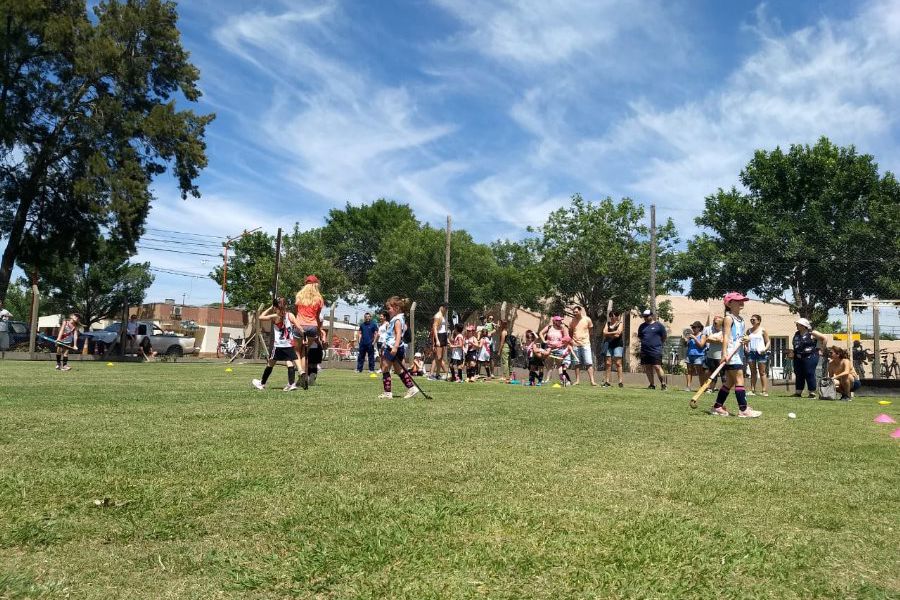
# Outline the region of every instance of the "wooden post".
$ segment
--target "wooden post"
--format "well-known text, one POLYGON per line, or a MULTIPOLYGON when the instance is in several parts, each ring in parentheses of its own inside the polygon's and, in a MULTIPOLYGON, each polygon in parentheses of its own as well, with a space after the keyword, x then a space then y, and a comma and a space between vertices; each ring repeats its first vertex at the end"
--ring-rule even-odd
POLYGON ((451 218, 449 214, 447 217, 445 250, 445 262, 444 285, 444 303, 448 305, 448 315, 449 313, 449 297, 450 275, 450 261, 451 239, 451 218))
POLYGON ((31 319, 30 327, 31 327, 29 337, 29 353, 34 353, 36 350, 36 339, 39 320, 39 315, 40 295, 37 284, 35 283, 31 286, 32 294, 31 319))
POLYGON ((656 299, 656 250, 657 252, 656 231, 655 205, 650 205, 650 233, 651 237, 650 244, 650 280, 649 278, 650 307, 655 317, 657 312, 656 299))
POLYGON ((874 379, 881 379, 881 372, 880 339, 880 313, 878 303, 873 303, 873 345, 874 357, 872 366, 873 376, 874 379))
POLYGON ((414 357, 416 340, 415 333, 415 313, 417 304, 414 300, 410 307, 410 318, 409 327, 411 334, 410 339, 411 339, 407 353, 408 363, 414 357))

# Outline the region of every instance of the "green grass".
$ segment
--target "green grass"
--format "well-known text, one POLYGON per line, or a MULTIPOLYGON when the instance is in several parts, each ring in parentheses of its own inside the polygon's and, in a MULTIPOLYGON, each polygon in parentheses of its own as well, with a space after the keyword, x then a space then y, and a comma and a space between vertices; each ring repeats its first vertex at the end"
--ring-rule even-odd
MULTIPOLYGON (((56 373, 49 363, 0 362, 0 598, 149 598, 900 598, 900 444, 888 436, 892 427, 871 422, 878 412, 899 413, 868 398, 847 404, 773 398, 753 400, 765 415, 757 420, 723 419, 687 409, 688 394, 627 389, 533 389, 495 384, 425 384, 436 400, 376 400, 381 381, 330 369, 309 393, 256 392, 247 385, 261 367, 184 364, 79 364, 69 373, 56 373)), ((273 374, 273 384, 284 385, 284 369, 273 374)))

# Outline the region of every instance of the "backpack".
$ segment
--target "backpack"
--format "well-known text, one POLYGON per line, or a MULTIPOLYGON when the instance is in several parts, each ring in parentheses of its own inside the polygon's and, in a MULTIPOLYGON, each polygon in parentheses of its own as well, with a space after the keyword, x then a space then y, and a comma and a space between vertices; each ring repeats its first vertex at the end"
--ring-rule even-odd
POLYGON ((516 359, 519 354, 519 343, 515 335, 509 334, 506 339, 506 343, 509 349, 509 359, 516 359))
POLYGON ((820 379, 818 389, 818 395, 821 400, 834 400, 838 397, 833 379, 829 377, 824 377, 820 379))

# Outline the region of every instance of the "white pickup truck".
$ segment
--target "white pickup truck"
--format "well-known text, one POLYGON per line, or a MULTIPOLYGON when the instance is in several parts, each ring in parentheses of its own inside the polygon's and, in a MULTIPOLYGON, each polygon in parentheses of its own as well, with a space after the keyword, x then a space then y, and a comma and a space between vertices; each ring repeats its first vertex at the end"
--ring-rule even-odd
MULTIPOLYGON (((134 343, 126 342, 126 352, 136 352, 144 337, 148 337, 154 351, 164 355, 179 357, 185 355, 191 355, 199 353, 200 348, 195 346, 195 338, 183 336, 173 333, 167 333, 154 323, 145 321, 137 321, 137 334, 134 343)), ((89 334, 97 343, 102 344, 106 353, 118 354, 119 334, 122 323, 116 322, 99 331, 94 331, 89 334)))

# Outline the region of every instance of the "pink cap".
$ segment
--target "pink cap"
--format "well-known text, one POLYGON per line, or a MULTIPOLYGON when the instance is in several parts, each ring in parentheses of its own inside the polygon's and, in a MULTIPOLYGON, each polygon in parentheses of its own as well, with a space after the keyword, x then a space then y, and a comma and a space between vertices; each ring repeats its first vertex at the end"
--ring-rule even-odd
POLYGON ((742 302, 748 300, 746 296, 739 292, 729 292, 724 295, 723 302, 726 306, 730 301, 738 301, 742 302))
POLYGON ((319 279, 314 275, 310 275, 305 279, 305 283, 309 284, 312 283, 319 283, 319 279))
POLYGON ((552 317, 552 321, 559 321, 563 320, 563 317, 559 315, 555 315, 552 317))

